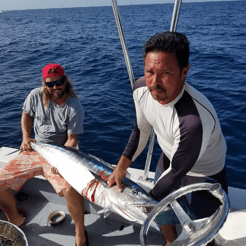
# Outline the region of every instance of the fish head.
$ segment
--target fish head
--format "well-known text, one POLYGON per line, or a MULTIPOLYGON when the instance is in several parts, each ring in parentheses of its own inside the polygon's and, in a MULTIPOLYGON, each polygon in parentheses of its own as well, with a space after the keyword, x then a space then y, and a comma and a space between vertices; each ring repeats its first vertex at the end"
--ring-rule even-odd
MULTIPOLYGON (((138 184, 132 183, 134 184, 128 185, 122 184, 123 190, 121 193, 118 189, 116 185, 110 188, 108 194, 108 198, 110 202, 111 209, 115 212, 119 214, 127 220, 137 222, 135 223, 143 224, 149 213, 152 209, 158 202, 154 199, 142 188, 138 184)), ((154 222, 151 226, 158 230, 160 229, 154 222)))

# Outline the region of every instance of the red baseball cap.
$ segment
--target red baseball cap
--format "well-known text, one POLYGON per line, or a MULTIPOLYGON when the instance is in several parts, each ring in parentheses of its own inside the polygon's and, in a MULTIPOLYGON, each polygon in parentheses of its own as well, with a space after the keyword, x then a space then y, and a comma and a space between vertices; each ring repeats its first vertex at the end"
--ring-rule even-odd
POLYGON ((44 80, 48 77, 60 75, 61 76, 65 76, 65 72, 61 65, 57 64, 56 64, 51 63, 43 67, 42 72, 43 78, 44 80), (50 69, 54 69, 58 72, 56 73, 48 73, 50 69))

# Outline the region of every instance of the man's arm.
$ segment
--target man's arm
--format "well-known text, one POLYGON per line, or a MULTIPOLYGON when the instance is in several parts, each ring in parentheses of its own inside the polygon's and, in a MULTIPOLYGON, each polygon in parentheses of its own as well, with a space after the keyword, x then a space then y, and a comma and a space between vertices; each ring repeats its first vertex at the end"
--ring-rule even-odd
POLYGON ((20 148, 22 152, 23 151, 24 151, 32 149, 30 143, 30 142, 34 142, 35 140, 31 138, 31 135, 33 123, 34 119, 29 114, 24 111, 23 111, 21 120, 22 134, 23 138, 22 143, 20 148))
MULTIPOLYGON (((143 150, 147 143, 151 130, 151 126, 147 120, 144 114, 142 109, 139 104, 139 100, 137 96, 133 94, 134 104, 135 102, 136 117, 134 125, 134 128, 132 132, 127 145, 118 163, 113 172, 110 176, 108 180, 109 187, 113 186, 116 183, 119 190, 122 191, 122 185, 121 183, 123 179, 126 175, 127 173, 127 169, 131 164, 140 154, 143 150)), ((139 87, 139 83, 136 88, 134 86, 133 90, 137 89, 139 87)), ((142 86, 146 84, 142 83, 142 86)), ((142 98, 142 95, 138 97, 142 98)))
POLYGON ((64 146, 71 147, 76 147, 78 142, 78 138, 79 134, 68 134, 67 137, 68 135, 66 143, 65 142, 64 146))
POLYGON ((123 179, 126 175, 127 173, 127 169, 136 158, 142 151, 146 145, 149 135, 149 131, 141 131, 138 127, 138 125, 135 120, 134 128, 130 137, 127 145, 118 163, 113 172, 109 177, 108 181, 109 187, 112 187, 116 182, 117 188, 118 186, 119 191, 122 191, 122 183, 121 183, 123 179))

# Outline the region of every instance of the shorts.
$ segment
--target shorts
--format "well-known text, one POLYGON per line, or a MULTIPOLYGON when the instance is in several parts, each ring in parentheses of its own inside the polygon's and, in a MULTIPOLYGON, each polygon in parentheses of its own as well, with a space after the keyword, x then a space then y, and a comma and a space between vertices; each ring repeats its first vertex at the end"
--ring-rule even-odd
POLYGON ((16 157, 3 167, 0 171, 0 185, 3 186, 8 187, 16 191, 18 191, 24 184, 27 180, 36 176, 41 175, 45 177, 53 187, 58 195, 62 197, 63 195, 62 190, 66 188, 70 187, 70 184, 62 177, 58 174, 54 174, 51 170, 52 166, 42 157, 38 153, 34 151, 23 151, 16 157))

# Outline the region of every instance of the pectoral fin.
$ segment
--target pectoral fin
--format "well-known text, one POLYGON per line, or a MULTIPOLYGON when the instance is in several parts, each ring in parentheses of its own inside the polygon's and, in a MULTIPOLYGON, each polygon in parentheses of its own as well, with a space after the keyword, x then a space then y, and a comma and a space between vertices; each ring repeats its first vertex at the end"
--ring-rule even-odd
POLYGON ((90 170, 89 170, 94 177, 101 183, 104 187, 109 188, 107 182, 105 181, 100 177, 96 174, 90 170))
POLYGON ((99 214, 104 214, 104 218, 106 218, 113 212, 107 208, 105 208, 97 212, 99 214))

